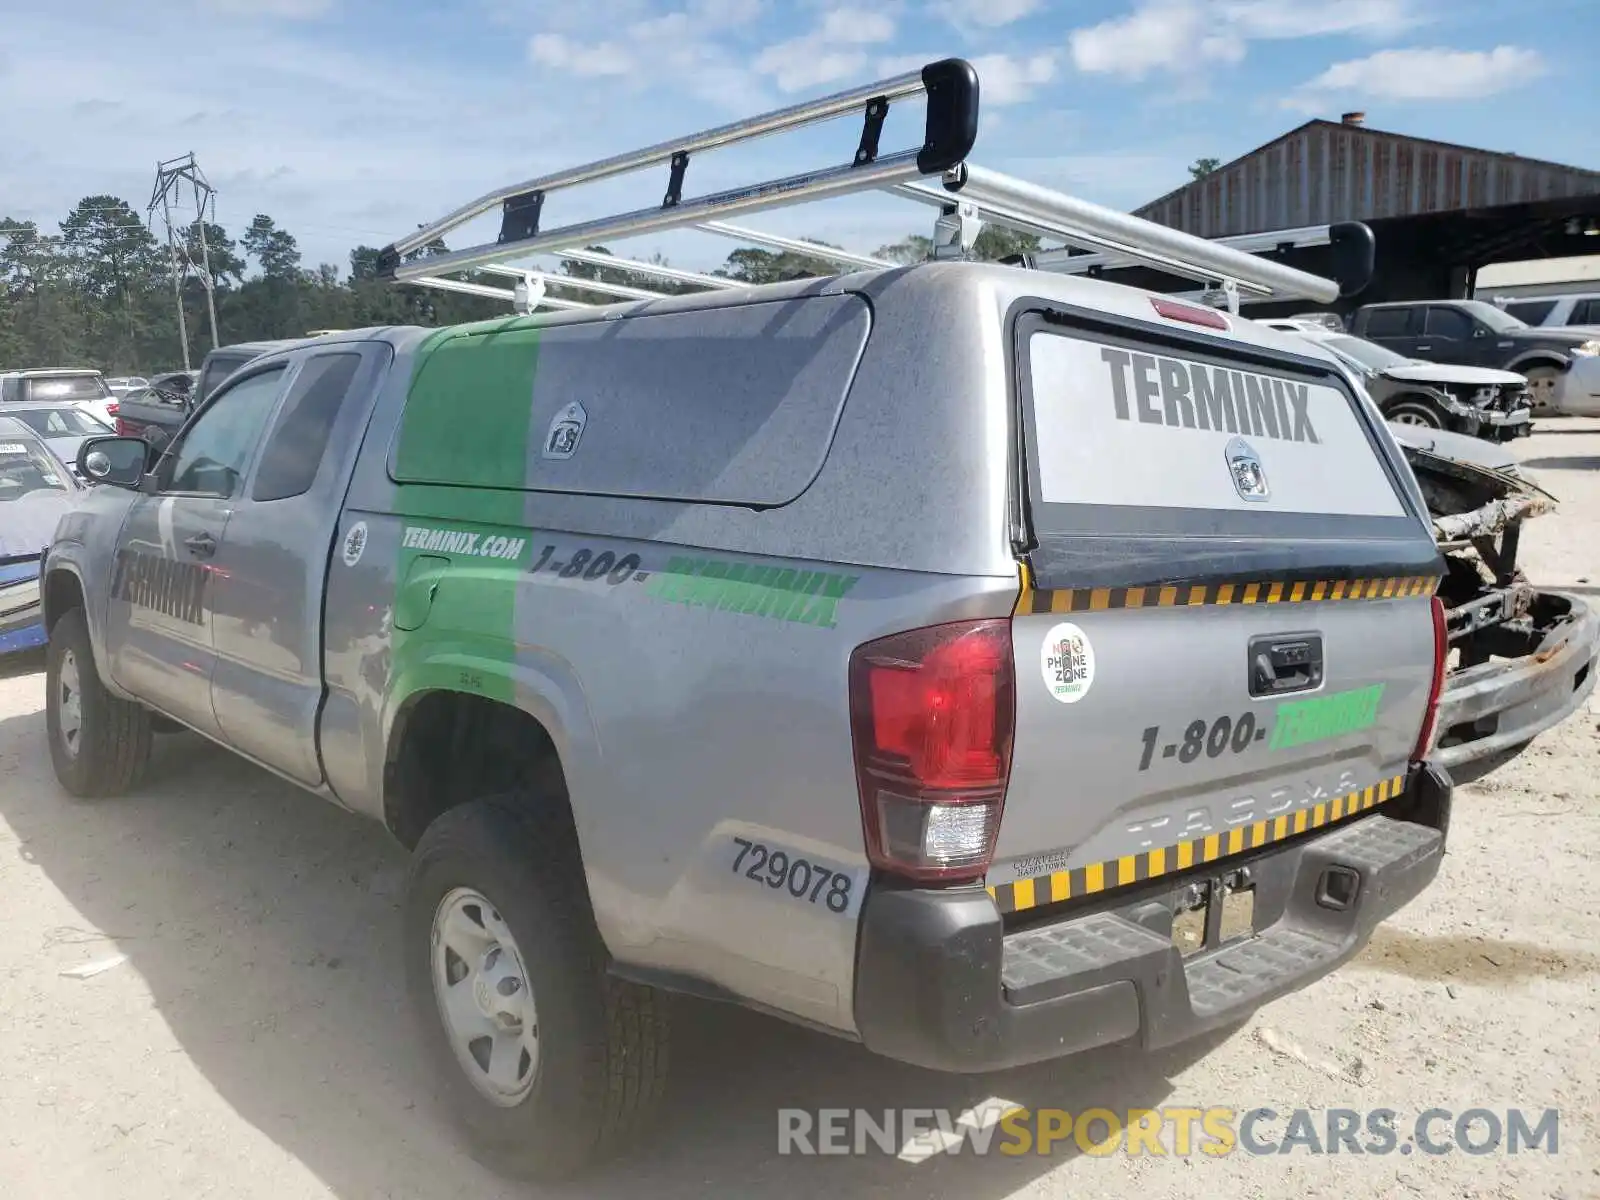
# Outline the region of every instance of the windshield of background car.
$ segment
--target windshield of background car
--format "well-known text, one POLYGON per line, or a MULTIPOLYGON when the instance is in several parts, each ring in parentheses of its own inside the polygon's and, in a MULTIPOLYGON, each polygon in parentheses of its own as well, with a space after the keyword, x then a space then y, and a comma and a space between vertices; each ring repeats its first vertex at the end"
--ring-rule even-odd
POLYGON ((26 399, 33 401, 98 401, 113 396, 100 375, 82 375, 33 377, 27 380, 26 399))
POLYGON ((64 468, 42 447, 0 431, 0 503, 11 502, 33 493, 44 491, 66 492, 71 490, 64 468))
POLYGON ((1367 367, 1378 370, 1399 366, 1412 365, 1410 360, 1379 345, 1356 337, 1340 336, 1327 339, 1321 343, 1326 347, 1367 367))
POLYGON ((11 414, 44 437, 87 436, 109 434, 115 431, 110 426, 84 411, 73 408, 28 410, 11 414))
POLYGON ((1466 301, 1461 303, 1460 307, 1495 332, 1505 332, 1518 329, 1528 328, 1527 323, 1488 303, 1479 301, 1466 301))

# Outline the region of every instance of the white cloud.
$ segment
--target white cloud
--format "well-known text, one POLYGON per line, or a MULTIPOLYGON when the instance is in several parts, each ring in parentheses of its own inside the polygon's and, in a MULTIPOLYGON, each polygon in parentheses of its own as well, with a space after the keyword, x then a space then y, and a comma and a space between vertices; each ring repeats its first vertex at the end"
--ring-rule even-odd
POLYGON ((1235 62, 1244 55, 1243 41, 1214 20, 1215 12, 1195 0, 1153 0, 1126 16, 1073 32, 1069 41, 1074 64, 1083 72, 1121 75, 1138 80, 1157 69, 1201 62, 1235 62))
POLYGON ((1032 15, 1043 7, 1043 0, 943 0, 933 9, 955 26, 1002 27, 1032 15))
POLYGON ((1222 0, 1222 16, 1244 36, 1253 39, 1290 39, 1351 33, 1375 36, 1391 36, 1420 23, 1421 19, 1406 0, 1339 0, 1338 4, 1323 0, 1222 0))
POLYGON ((291 19, 311 19, 325 15, 335 8, 334 0, 200 0, 199 8, 223 15, 291 19))
POLYGON ((1029 99, 1037 87, 1050 83, 1055 78, 1056 68, 1054 56, 1048 53, 1040 53, 1027 57, 1014 57, 1004 54, 994 54, 979 56, 972 61, 979 77, 981 102, 986 105, 1003 106, 1020 103, 1029 99))
POLYGON ((1419 22, 1410 0, 1344 0, 1336 4, 1323 0, 1146 0, 1129 14, 1072 32, 1069 42, 1075 65, 1083 72, 1119 75, 1136 80, 1162 69, 1188 69, 1209 64, 1238 62, 1245 56, 1250 41, 1292 39, 1336 35, 1389 36, 1419 22))
POLYGON ((529 54, 535 62, 582 77, 625 76, 635 69, 635 60, 628 50, 613 42, 601 42, 588 45, 581 45, 560 34, 541 34, 530 39, 529 54))
POLYGON ((813 30, 801 36, 767 46, 755 58, 755 71, 770 77, 781 91, 793 93, 864 73, 869 58, 863 47, 890 41, 896 32, 893 19, 881 11, 837 7, 828 11, 813 30))
POLYGON ((1394 100, 1463 100, 1492 95, 1533 81, 1545 73, 1546 67, 1541 55, 1533 50, 1504 44, 1489 51, 1466 51, 1440 48, 1387 49, 1364 58, 1335 63, 1284 101, 1285 106, 1314 111, 1326 97, 1339 94, 1394 100))

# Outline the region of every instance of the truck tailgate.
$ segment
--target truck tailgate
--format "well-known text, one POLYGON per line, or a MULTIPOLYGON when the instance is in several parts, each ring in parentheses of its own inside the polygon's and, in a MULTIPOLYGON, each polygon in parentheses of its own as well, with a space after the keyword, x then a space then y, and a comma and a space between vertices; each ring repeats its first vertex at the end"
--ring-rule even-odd
POLYGON ((1437 550, 1419 514, 1408 507, 1366 408, 1337 374, 1313 363, 1234 358, 1226 343, 1074 333, 1057 321, 1024 328, 1023 424, 1034 547, 1012 628, 1018 683, 1014 759, 989 883, 1004 911, 1020 911, 1094 894, 1260 847, 1364 812, 1396 794, 1424 721, 1436 656, 1432 595, 1440 570, 1437 550))

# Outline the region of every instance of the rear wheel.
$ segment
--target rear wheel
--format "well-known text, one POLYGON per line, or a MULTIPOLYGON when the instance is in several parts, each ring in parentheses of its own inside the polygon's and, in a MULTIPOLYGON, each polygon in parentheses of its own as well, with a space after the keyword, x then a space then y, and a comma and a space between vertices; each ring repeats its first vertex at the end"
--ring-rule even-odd
POLYGON ((407 979, 413 1005, 451 1101, 450 1110, 476 1148, 494 1165, 512 1174, 538 1178, 566 1177, 620 1150, 639 1132, 661 1098, 667 1061, 667 1021, 658 993, 608 976, 605 952, 591 913, 575 838, 565 811, 548 797, 490 797, 449 810, 430 825, 416 848, 405 908, 407 979))
POLYGON ((1397 424, 1442 429, 1446 426, 1445 414, 1431 401, 1418 397, 1411 397, 1402 399, 1390 405, 1386 413, 1386 419, 1397 424))
POLYGON ((113 696, 102 684, 95 664, 86 619, 81 607, 64 612, 50 631, 46 669, 46 722, 52 762, 58 780, 68 792, 85 798, 119 795, 137 784, 148 763, 151 746, 151 714, 142 705, 113 696))
POLYGON ((1555 366, 1538 366, 1528 368, 1523 373, 1528 382, 1529 392, 1533 410, 1537 413, 1551 413, 1556 411, 1556 393, 1561 373, 1555 366))

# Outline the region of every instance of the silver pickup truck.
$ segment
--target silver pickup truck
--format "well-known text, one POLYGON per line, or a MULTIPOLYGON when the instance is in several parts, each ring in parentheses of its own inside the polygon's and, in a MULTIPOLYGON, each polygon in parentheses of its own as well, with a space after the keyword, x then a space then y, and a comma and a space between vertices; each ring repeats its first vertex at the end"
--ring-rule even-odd
POLYGON ((1330 355, 1228 313, 1087 279, 971 262, 932 263, 442 328, 344 332, 255 359, 208 399, 159 457, 137 438, 88 442, 80 462, 98 484, 58 529, 44 571, 50 753, 63 786, 83 796, 121 793, 139 780, 158 718, 190 728, 305 788, 381 823, 415 854, 402 916, 409 986, 453 1113, 488 1158, 510 1170, 557 1176, 623 1143, 662 1092, 670 992, 748 1004, 935 1070, 988 1071, 1124 1041, 1156 1048, 1226 1024, 1338 966, 1435 877, 1444 851, 1452 784, 1429 760, 1446 654, 1440 555, 1417 484, 1383 423, 1330 355))

